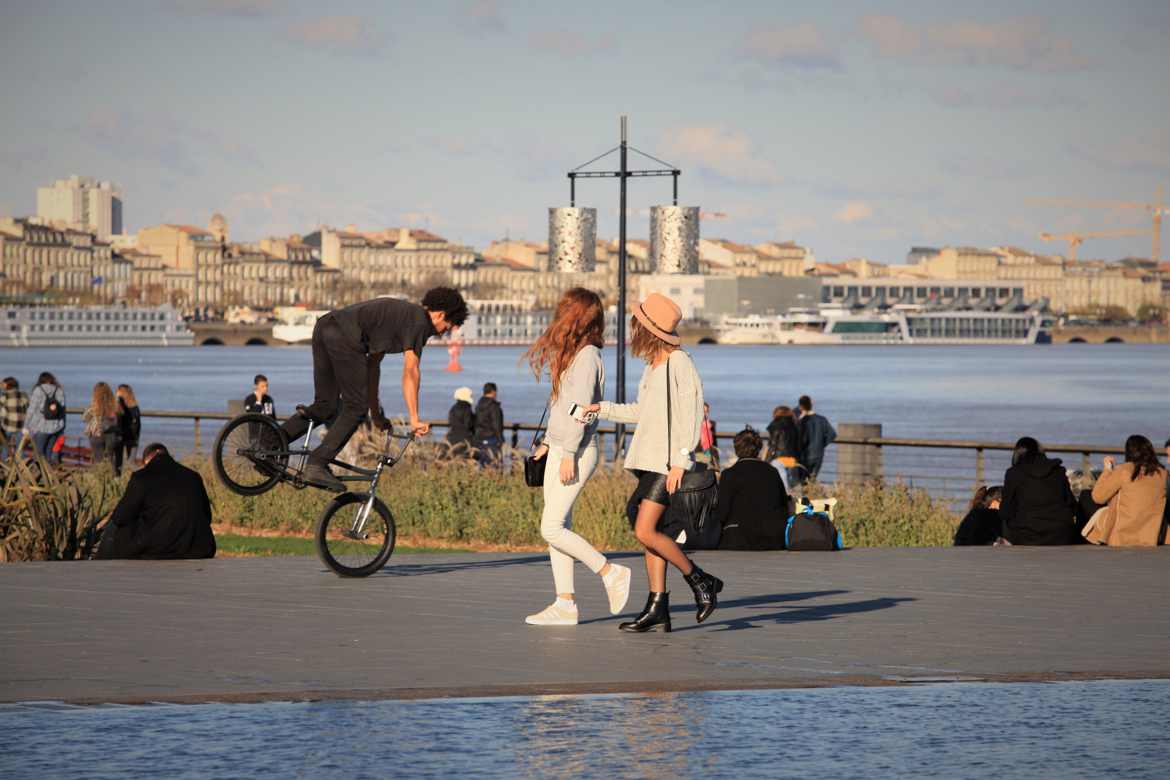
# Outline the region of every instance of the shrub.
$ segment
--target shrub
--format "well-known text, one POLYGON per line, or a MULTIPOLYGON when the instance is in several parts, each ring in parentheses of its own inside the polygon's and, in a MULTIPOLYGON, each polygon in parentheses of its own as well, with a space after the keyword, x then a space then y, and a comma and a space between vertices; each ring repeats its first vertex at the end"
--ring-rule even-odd
POLYGON ((814 498, 833 496, 839 500, 834 513, 834 522, 849 547, 912 547, 951 546, 958 519, 942 500, 937 499, 921 488, 911 488, 900 482, 889 484, 877 481, 861 484, 835 485, 828 487, 815 483, 808 483, 805 494, 814 498))
POLYGON ((115 477, 109 464, 82 471, 66 471, 49 467, 42 460, 28 461, 11 459, 0 464, 0 561, 69 560, 87 556, 96 540, 96 528, 100 520, 112 510, 122 491, 122 481, 115 477))

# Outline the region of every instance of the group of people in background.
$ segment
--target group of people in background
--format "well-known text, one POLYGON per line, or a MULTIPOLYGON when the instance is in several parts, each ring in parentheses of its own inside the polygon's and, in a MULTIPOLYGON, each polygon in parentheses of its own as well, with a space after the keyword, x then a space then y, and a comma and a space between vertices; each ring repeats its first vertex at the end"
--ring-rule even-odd
POLYGON ((816 479, 823 465, 827 447, 837 438, 837 432, 827 418, 814 411, 812 399, 807 395, 801 395, 795 408, 783 405, 777 406, 773 412, 773 418, 767 427, 767 458, 779 471, 787 489, 803 484, 810 479, 816 479))
MULTIPOLYGON (((1049 457, 1035 438, 1025 436, 1017 441, 1003 484, 978 488, 955 535, 955 545, 1060 545, 1088 543, 1116 546, 1151 546, 1170 543, 1170 508, 1167 504, 1168 471, 1159 461, 1153 443, 1145 436, 1131 435, 1124 444, 1124 461, 1118 464, 1112 456, 1104 457, 1099 474, 1068 473, 1059 459, 1049 457)), ((1170 440, 1166 440, 1166 456, 1170 462, 1170 440)))
POLYGON ((471 387, 459 387, 454 392, 455 402, 449 410, 446 440, 449 456, 453 458, 473 458, 482 465, 501 464, 505 439, 503 409, 498 397, 498 386, 492 382, 486 382, 483 387, 482 396, 473 408, 474 397, 471 387))

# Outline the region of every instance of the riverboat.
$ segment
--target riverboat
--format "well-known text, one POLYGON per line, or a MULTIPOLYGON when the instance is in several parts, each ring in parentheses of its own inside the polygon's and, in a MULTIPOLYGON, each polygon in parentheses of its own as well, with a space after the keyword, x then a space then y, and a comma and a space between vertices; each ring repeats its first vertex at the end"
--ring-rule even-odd
POLYGON ((66 347, 90 346, 109 347, 140 346, 192 346, 193 336, 177 309, 169 305, 156 307, 102 306, 73 307, 46 305, 0 305, 0 346, 17 347, 59 346, 66 347))
POLYGON ((1050 343, 1054 317, 1040 310, 1006 311, 932 309, 921 307, 897 307, 884 311, 868 311, 854 312, 844 308, 825 307, 818 309, 794 309, 783 315, 763 316, 725 317, 718 331, 717 341, 721 344, 793 345, 894 344, 1021 344, 1050 343))

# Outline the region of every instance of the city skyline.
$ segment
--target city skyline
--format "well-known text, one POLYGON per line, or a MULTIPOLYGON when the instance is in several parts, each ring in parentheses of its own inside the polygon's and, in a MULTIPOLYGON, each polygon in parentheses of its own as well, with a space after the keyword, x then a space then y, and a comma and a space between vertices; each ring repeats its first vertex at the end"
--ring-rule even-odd
MULTIPOLYGON (((6 142, 0 154, 0 215, 35 214, 35 190, 74 173, 117 182, 124 193, 126 231, 166 222, 206 224, 214 211, 227 215, 239 240, 310 231, 320 224, 423 227, 479 248, 505 236, 544 241, 548 206, 567 204, 566 171, 616 143, 618 114, 630 114, 632 145, 681 166, 680 202, 728 217, 705 220, 702 235, 746 241, 797 240, 828 262, 858 255, 898 263, 913 244, 1019 245, 1056 255, 1066 246, 1039 240, 1042 231, 1145 230, 1144 235, 1087 242, 1081 257, 1148 256, 1148 215, 1132 210, 1069 209, 1035 203, 1049 197, 1145 201, 1170 180, 1170 92, 1161 87, 1169 62, 1170 6, 1150 1, 1103 9, 1087 3, 988 4, 975 11, 924 3, 840 4, 817 12, 768 4, 737 4, 734 13, 700 4, 645 4, 624 12, 614 3, 583 11, 486 2, 449 2, 426 9, 343 2, 323 16, 309 5, 261 0, 194 0, 160 6, 120 3, 100 7, 58 2, 6 10, 0 59, 8 72, 27 74, 0 87, 7 105, 25 107, 0 119, 6 142)), ((578 188, 578 204, 598 207, 599 236, 616 235, 616 186, 589 181, 578 188)), ((636 182, 631 188, 631 237, 646 237, 645 209, 670 197, 663 182, 636 182)))

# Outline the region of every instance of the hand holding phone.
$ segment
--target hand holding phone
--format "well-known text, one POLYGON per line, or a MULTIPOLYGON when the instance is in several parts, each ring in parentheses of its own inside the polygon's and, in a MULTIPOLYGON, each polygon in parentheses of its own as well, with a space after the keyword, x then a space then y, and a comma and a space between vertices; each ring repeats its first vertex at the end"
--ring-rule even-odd
POLYGON ((578 404, 574 403, 570 407, 569 412, 570 416, 577 421, 585 425, 591 424, 597 420, 597 413, 592 411, 587 411, 586 407, 583 407, 578 404))

